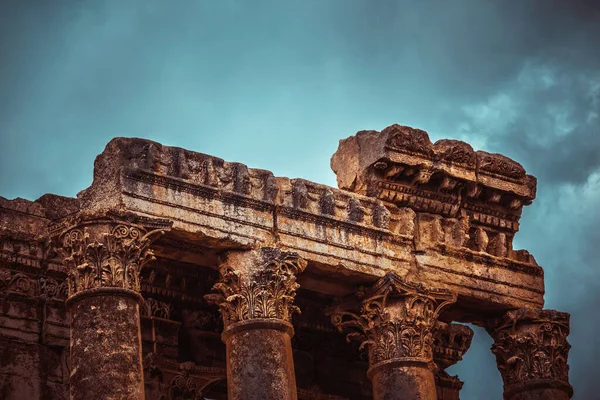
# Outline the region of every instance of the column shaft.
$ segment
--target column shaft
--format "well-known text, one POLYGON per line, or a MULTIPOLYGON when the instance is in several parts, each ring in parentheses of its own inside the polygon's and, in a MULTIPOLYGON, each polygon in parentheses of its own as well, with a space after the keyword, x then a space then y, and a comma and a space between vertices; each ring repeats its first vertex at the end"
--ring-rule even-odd
POLYGON ((239 323, 228 328, 223 335, 227 351, 227 359, 228 395, 230 399, 258 400, 269 399, 293 400, 297 399, 291 340, 293 333, 291 325, 279 321, 265 320, 255 320, 248 323, 239 323))
POLYGON ((435 381, 433 373, 427 365, 412 365, 404 363, 392 363, 386 365, 382 365, 375 370, 371 369, 369 374, 373 387, 373 396, 374 400, 406 400, 410 399, 421 400, 437 400, 435 381))
POLYGON ((143 381, 143 372, 141 360, 141 335, 139 321, 139 308, 141 297, 135 292, 123 289, 99 288, 71 297, 68 303, 71 316, 71 344, 70 361, 71 365, 70 388, 71 400, 88 400, 98 398, 107 399, 143 399, 144 394, 143 381))

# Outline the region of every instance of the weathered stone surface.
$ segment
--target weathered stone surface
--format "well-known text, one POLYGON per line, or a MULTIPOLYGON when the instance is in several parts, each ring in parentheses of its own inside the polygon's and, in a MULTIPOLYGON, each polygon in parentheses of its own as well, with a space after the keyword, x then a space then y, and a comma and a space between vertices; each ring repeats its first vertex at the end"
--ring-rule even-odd
POLYGON ((460 400, 459 392, 464 384, 457 376, 451 376, 444 370, 460 361, 465 353, 469 349, 474 332, 469 327, 459 324, 446 324, 439 321, 434 332, 433 356, 437 369, 435 376, 437 395, 438 400, 460 400))
POLYGON ((220 279, 213 287, 219 294, 206 296, 211 301, 217 303, 221 311, 225 325, 222 337, 227 349, 228 398, 237 400, 282 399, 297 400, 297 393, 291 339, 294 333, 291 323, 292 313, 300 311, 293 303, 299 286, 296 282, 296 274, 301 273, 306 267, 306 261, 299 257, 297 253, 284 252, 274 247, 263 247, 253 251, 236 251, 227 253, 220 267, 220 279))
POLYGON ((281 322, 253 321, 248 326, 238 325, 224 335, 224 339, 227 349, 227 360, 228 398, 234 400, 287 399, 297 399, 297 395, 291 341, 291 326, 281 322))
MULTIPOLYGON (((533 176, 527 175, 520 164, 502 155, 473 150, 467 143, 453 140, 441 140, 433 144, 425 131, 397 125, 393 125, 381 131, 363 131, 340 142, 338 150, 331 159, 331 166, 337 176, 340 188, 379 199, 403 207, 410 207, 419 213, 432 214, 442 217, 469 219, 463 225, 465 232, 452 244, 458 247, 466 246, 478 252, 486 252, 498 257, 513 259, 511 242, 518 225, 523 205, 530 204, 535 197, 536 181, 533 176), (470 237, 470 241, 464 244, 463 239, 470 237)), ((445 242, 439 237, 427 237, 430 244, 445 242)))
POLYGON ((427 289, 417 284, 412 284, 404 281, 397 275, 389 273, 366 292, 358 292, 359 298, 364 297, 358 314, 338 309, 333 311, 332 322, 341 331, 349 331, 348 338, 359 337, 362 343, 361 347, 368 346, 370 367, 367 373, 373 384, 373 396, 374 400, 385 399, 437 399, 434 376, 433 345, 435 326, 442 311, 456 301, 456 296, 444 290, 427 289))
MULTIPOLYGON (((164 146, 146 140, 118 138, 110 142, 104 152, 96 159, 93 185, 78 195, 84 209, 125 209, 143 215, 173 220, 173 237, 187 246, 199 246, 208 249, 205 255, 213 260, 198 259, 197 254, 179 251, 174 255, 171 246, 158 246, 158 254, 195 263, 214 264, 216 258, 210 255, 210 249, 246 248, 273 243, 298 253, 310 263, 320 266, 302 278, 302 283, 312 290, 323 290, 316 282, 335 273, 347 276, 351 282, 361 281, 367 283, 389 271, 402 275, 415 275, 416 280, 426 280, 435 275, 437 286, 457 291, 467 308, 472 303, 487 303, 491 307, 502 309, 529 307, 540 308, 543 304, 543 275, 533 258, 522 251, 513 251, 511 245, 520 209, 501 208, 512 215, 503 219, 496 208, 475 207, 478 211, 464 208, 432 225, 420 206, 421 200, 398 207, 388 202, 328 187, 300 179, 277 178, 267 171, 246 168, 208 155, 164 146), (464 267, 465 256, 471 264, 464 267)), ((347 294, 353 289, 343 279, 335 290, 342 295, 347 294)), ((463 190, 463 184, 458 184, 451 190, 463 190)), ((517 196, 509 191, 504 196, 517 196)), ((60 229, 59 223, 50 229, 60 229)))
POLYGON ((96 288, 76 295, 70 299, 71 326, 70 379, 70 393, 71 399, 83 400, 93 398, 116 399, 143 399, 144 395, 139 310, 140 297, 137 293, 123 289, 103 288, 96 288))
POLYGON ((573 390, 569 383, 568 376, 569 367, 567 362, 570 345, 566 340, 569 333, 569 314, 550 310, 534 310, 522 309, 508 312, 502 320, 491 322, 488 329, 494 340, 492 351, 495 355, 504 383, 504 399, 511 400, 547 399, 555 400, 569 399, 573 395, 573 390))
MULTIPOLYGON (((482 151, 475 152, 469 144, 454 140, 442 140, 432 143, 425 131, 405 126, 391 125, 380 132, 374 131, 360 131, 356 135, 340 141, 340 146, 331 161, 331 166, 338 178, 338 186, 345 190, 367 195, 379 195, 383 193, 381 183, 396 181, 403 188, 425 185, 422 193, 413 194, 431 194, 433 199, 444 193, 454 194, 459 187, 471 188, 464 193, 469 197, 476 191, 481 192, 483 188, 501 191, 505 196, 508 192, 529 202, 535 198, 536 184, 535 178, 526 174, 522 166, 516 162, 500 154, 492 154, 482 151), (433 177, 436 186, 426 186, 433 177)), ((443 209, 444 214, 452 211, 443 209)))
POLYGON ((224 398, 322 399, 425 398, 458 399, 461 382, 443 370, 461 359, 468 346, 473 331, 450 321, 469 322, 487 327, 495 342, 493 350, 504 378, 506 399, 569 398, 572 393, 566 372, 568 317, 543 310, 544 272, 527 251, 512 249, 523 207, 535 199, 536 181, 518 163, 503 156, 473 150, 470 145, 450 139, 432 143, 424 131, 394 124, 380 132, 366 130, 344 140, 330 162, 338 178, 339 189, 300 179, 276 178, 271 172, 142 139, 115 138, 95 160, 93 184, 74 199, 47 194, 34 201, 0 199, 0 345, 3 356, 0 365, 0 398, 67 398, 134 398, 161 399, 224 398), (327 314, 333 310, 351 312, 335 324, 357 328, 369 352, 361 353, 357 342, 345 343, 327 314), (518 343, 538 350, 532 358, 518 343))

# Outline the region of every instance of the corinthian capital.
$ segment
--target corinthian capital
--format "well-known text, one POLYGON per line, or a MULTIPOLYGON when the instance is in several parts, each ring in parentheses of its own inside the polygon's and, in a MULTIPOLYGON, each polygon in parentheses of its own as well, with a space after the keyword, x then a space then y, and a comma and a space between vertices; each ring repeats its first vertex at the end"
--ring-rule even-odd
POLYGON ((572 396, 572 389, 569 383, 568 376, 569 367, 567 362, 570 345, 566 340, 569 333, 569 314, 550 310, 536 310, 522 309, 508 312, 502 320, 495 327, 488 329, 494 339, 494 343, 491 349, 495 357, 505 385, 505 397, 509 397, 514 393, 541 387, 560 389, 572 396))
POLYGON ((383 361, 394 360, 416 361, 431 364, 433 357, 432 348, 434 327, 441 312, 456 300, 456 296, 446 290, 427 290, 422 285, 406 282, 395 273, 389 273, 382 278, 366 293, 359 314, 343 311, 333 313, 332 322, 342 332, 348 332, 347 339, 355 337, 362 339, 361 349, 368 345, 370 365, 373 366, 383 361))
POLYGON ((226 326, 237 322, 261 318, 266 319, 274 319, 291 322, 292 314, 300 310, 293 304, 298 286, 296 282, 296 275, 304 271, 307 263, 295 252, 285 252, 273 247, 264 247, 257 250, 229 252, 220 266, 220 279, 212 288, 218 293, 205 296, 210 301, 219 305, 226 326))
POLYGON ((68 284, 70 296, 89 289, 111 287, 140 291, 140 271, 154 259, 153 251, 148 247, 156 238, 164 234, 164 230, 153 230, 147 233, 136 227, 124 225, 117 225, 105 232, 95 232, 93 239, 90 233, 78 228, 67 231, 59 238, 61 246, 57 249, 63 257, 63 263, 68 271, 68 284))

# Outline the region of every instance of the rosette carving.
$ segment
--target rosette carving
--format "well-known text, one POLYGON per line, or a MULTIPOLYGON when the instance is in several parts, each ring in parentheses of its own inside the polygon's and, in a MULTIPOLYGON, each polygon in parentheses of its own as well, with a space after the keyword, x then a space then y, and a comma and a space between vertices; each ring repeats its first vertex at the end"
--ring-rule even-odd
POLYGON ((88 234, 78 229, 74 229, 64 234, 61 239, 63 246, 57 250, 63 257, 63 263, 68 270, 68 287, 70 296, 88 289, 103 287, 117 287, 140 292, 140 271, 155 259, 149 245, 159 236, 164 234, 164 230, 154 230, 144 235, 138 228, 118 224, 110 233, 105 233, 92 240, 88 234))
POLYGON ((544 310, 518 310, 507 314, 504 324, 491 333, 495 341, 491 349, 496 358, 499 370, 503 378, 506 393, 516 388, 531 385, 539 386, 540 382, 548 381, 551 386, 561 385, 571 391, 568 378, 569 367, 567 362, 570 345, 567 340, 569 332, 569 314, 544 310))
POLYGON ((276 319, 291 322, 292 314, 300 312, 299 308, 293 304, 297 290, 299 286, 296 282, 296 275, 304 270, 307 262, 296 253, 290 252, 283 252, 276 248, 260 248, 258 258, 260 264, 259 268, 253 268, 251 272, 244 272, 233 268, 231 264, 222 264, 220 270, 220 279, 212 288, 219 293, 206 296, 207 300, 217 304, 221 311, 226 326, 232 323, 259 318, 276 319))
POLYGON ((432 347, 434 339, 433 335, 437 319, 442 311, 448 306, 455 302, 456 296, 449 292, 440 290, 427 290, 422 285, 405 282, 397 274, 389 273, 376 283, 368 293, 365 294, 359 314, 344 311, 335 312, 332 317, 332 322, 340 332, 346 332, 348 341, 356 337, 362 341, 361 348, 368 347, 370 364, 374 365, 387 360, 400 359, 420 361, 431 363, 433 358, 432 347))

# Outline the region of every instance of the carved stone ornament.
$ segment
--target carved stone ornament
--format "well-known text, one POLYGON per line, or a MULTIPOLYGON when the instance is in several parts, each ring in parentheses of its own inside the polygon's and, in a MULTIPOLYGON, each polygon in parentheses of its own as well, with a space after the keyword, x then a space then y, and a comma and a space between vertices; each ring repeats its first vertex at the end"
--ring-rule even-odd
POLYGON ((171 306, 169 303, 152 298, 146 298, 144 302, 144 306, 141 311, 143 316, 150 317, 156 317, 166 319, 170 319, 171 313, 171 306))
POLYGON ((368 345, 370 365, 372 366, 384 361, 393 360, 411 360, 432 363, 433 356, 432 351, 434 325, 441 312, 448 306, 455 302, 456 296, 449 292, 441 290, 427 290, 421 285, 406 282, 394 273, 388 273, 375 284, 371 290, 365 297, 359 314, 343 311, 334 313, 332 317, 333 324, 342 332, 349 332, 347 336, 348 341, 355 337, 362 340, 361 349, 368 345))
POLYGON ((434 359, 440 370, 444 370, 462 360, 463 355, 467 352, 470 347, 474 333, 472 329, 465 325, 453 323, 449 324, 438 322, 434 336, 433 348, 434 354, 434 359))
POLYGON ((61 237, 62 248, 57 249, 63 257, 63 262, 68 271, 68 282, 69 296, 90 289, 104 287, 117 287, 140 292, 140 271, 154 259, 153 251, 148 246, 159 236, 164 234, 164 230, 154 230, 144 235, 138 228, 122 225, 118 225, 109 233, 102 234, 98 239, 92 240, 89 235, 78 229, 70 230, 61 237))
POLYGON ((569 367, 567 362, 570 345, 566 340, 569 333, 569 314, 547 310, 527 310, 523 309, 507 313, 503 324, 491 333, 495 341, 491 349, 496 358, 499 370, 502 376, 505 387, 505 393, 519 388, 524 389, 530 385, 538 386, 542 382, 546 381, 553 387, 561 386, 572 393, 568 378, 569 367))
POLYGON ((296 275, 304 270, 307 263, 295 252, 283 252, 276 248, 265 247, 260 249, 258 257, 260 264, 258 268, 247 274, 242 273, 228 264, 221 265, 220 272, 220 280, 212 287, 219 293, 206 296, 207 300, 217 304, 221 311, 225 325, 258 318, 277 319, 290 322, 294 312, 300 313, 299 308, 293 304, 296 292, 299 286, 296 282, 296 275))
POLYGON ((456 397, 448 397, 458 399, 458 392, 462 389, 463 383, 458 376, 450 376, 446 369, 460 361, 471 345, 472 338, 474 333, 472 329, 465 325, 453 323, 449 324, 438 322, 434 333, 433 352, 434 361, 438 369, 435 375, 435 380, 438 393, 438 399, 443 400, 447 398, 449 392, 456 392, 456 397))
POLYGON ((383 131, 390 131, 389 138, 386 143, 387 146, 402 151, 421 153, 425 155, 432 153, 430 140, 426 132, 422 130, 409 127, 407 126, 393 125, 387 128, 383 131))

